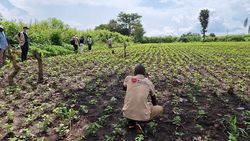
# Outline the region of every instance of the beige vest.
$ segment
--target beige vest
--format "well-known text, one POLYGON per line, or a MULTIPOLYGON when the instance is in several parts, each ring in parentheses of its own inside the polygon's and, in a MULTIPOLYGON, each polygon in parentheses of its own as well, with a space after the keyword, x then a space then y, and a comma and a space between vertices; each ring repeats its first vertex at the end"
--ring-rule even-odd
POLYGON ((20 38, 17 34, 17 38, 19 39, 19 45, 22 46, 25 44, 25 37, 23 32, 20 32, 20 38))
POLYGON ((150 94, 155 95, 155 91, 153 83, 147 78, 146 78, 142 75, 138 75, 136 76, 128 76, 126 77, 124 82, 124 86, 127 86, 126 97, 125 95, 124 105, 122 109, 124 117, 134 120, 141 121, 148 121, 150 118, 151 113, 152 103, 150 100, 150 94))

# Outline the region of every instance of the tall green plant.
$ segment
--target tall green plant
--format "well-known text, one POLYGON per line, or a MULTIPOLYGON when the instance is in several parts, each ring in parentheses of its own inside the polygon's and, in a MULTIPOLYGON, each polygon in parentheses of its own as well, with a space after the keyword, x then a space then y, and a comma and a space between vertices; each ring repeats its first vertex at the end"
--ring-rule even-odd
POLYGON ((209 10, 208 9, 204 9, 200 11, 199 21, 200 21, 202 29, 201 32, 203 36, 203 39, 205 39, 206 34, 209 21, 209 10))

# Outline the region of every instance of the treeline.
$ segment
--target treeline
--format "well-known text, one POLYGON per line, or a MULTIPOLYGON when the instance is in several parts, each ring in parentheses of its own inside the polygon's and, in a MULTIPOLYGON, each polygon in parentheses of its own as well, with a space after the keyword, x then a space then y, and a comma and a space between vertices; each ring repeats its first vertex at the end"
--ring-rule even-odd
MULTIPOLYGON (((68 25, 66 24, 62 21, 55 18, 49 18, 49 19, 41 21, 37 21, 33 22, 28 25, 30 29, 28 34, 30 39, 31 44, 38 44, 59 45, 63 45, 64 43, 69 44, 71 38, 75 35, 82 36, 82 35, 86 37, 90 35, 91 36, 92 36, 94 41, 97 42, 106 42, 107 39, 111 36, 112 36, 114 41, 117 42, 132 41, 132 38, 125 36, 115 32, 111 32, 106 30, 93 30, 83 31, 72 28, 68 25)), ((1 19, 0 24, 4 26, 6 35, 10 44, 15 44, 17 43, 15 39, 16 34, 20 31, 22 30, 23 25, 26 25, 22 22, 18 21, 12 21, 2 20, 1 19)))
POLYGON ((171 36, 160 36, 150 37, 144 36, 140 42, 141 43, 165 43, 182 42, 203 42, 201 41, 206 42, 241 42, 250 41, 250 35, 229 35, 225 36, 208 36, 203 39, 202 36, 183 36, 179 37, 171 36))
POLYGON ((73 53, 73 49, 70 44, 70 40, 74 35, 87 37, 88 36, 92 36, 93 42, 95 44, 106 43, 107 39, 112 36, 114 42, 118 43, 131 42, 133 41, 132 37, 124 36, 119 33, 106 30, 89 30, 85 31, 76 29, 71 27, 60 20, 55 18, 48 18, 47 20, 39 21, 34 21, 28 24, 28 25, 20 21, 10 21, 0 18, 0 25, 3 25, 5 29, 5 33, 7 37, 8 42, 12 47, 18 48, 18 44, 15 38, 18 32, 22 31, 22 27, 25 25, 29 27, 28 36, 29 34, 30 45, 31 49, 38 49, 43 52, 44 56, 50 56, 63 55, 73 53))

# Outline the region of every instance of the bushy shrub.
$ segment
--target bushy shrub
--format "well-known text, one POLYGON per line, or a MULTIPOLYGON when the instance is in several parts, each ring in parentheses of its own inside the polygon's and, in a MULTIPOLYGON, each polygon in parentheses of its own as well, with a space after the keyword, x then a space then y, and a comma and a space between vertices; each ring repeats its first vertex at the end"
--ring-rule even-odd
POLYGON ((184 36, 181 36, 178 40, 178 42, 185 42, 183 43, 189 42, 188 38, 184 36))
POLYGON ((34 50, 39 49, 40 53, 41 51, 44 57, 48 57, 60 55, 65 55, 73 53, 73 47, 70 47, 72 46, 66 44, 62 46, 54 45, 41 45, 35 44, 31 46, 31 50, 34 50))
POLYGON ((50 35, 50 40, 52 45, 62 45, 62 36, 61 35, 62 33, 56 30, 57 31, 53 31, 50 35))
POLYGON ((233 41, 238 42, 245 41, 244 36, 240 35, 236 36, 231 36, 229 37, 229 41, 233 41))
POLYGON ((209 36, 205 38, 204 41, 205 42, 217 42, 218 38, 216 37, 209 36))
POLYGON ((7 39, 10 45, 11 44, 17 44, 17 42, 15 38, 16 34, 17 35, 21 28, 21 23, 17 23, 12 21, 2 21, 1 20, 0 25, 3 25, 4 26, 4 30, 6 31, 4 31, 7 37, 7 39))
POLYGON ((156 37, 158 36, 152 37, 148 37, 146 36, 142 38, 140 42, 141 43, 169 43, 176 42, 177 38, 178 37, 168 36, 160 36, 156 37))

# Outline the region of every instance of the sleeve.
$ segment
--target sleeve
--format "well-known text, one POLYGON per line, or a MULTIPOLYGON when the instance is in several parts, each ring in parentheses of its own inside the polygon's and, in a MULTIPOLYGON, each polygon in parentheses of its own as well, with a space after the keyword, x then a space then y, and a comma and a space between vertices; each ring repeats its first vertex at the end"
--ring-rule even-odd
POLYGON ((130 77, 128 76, 127 76, 124 81, 123 86, 127 87, 128 82, 130 77))
POLYGON ((151 96, 155 96, 156 94, 155 95, 156 91, 155 93, 155 87, 153 83, 149 80, 148 84, 149 82, 150 94, 151 96))

